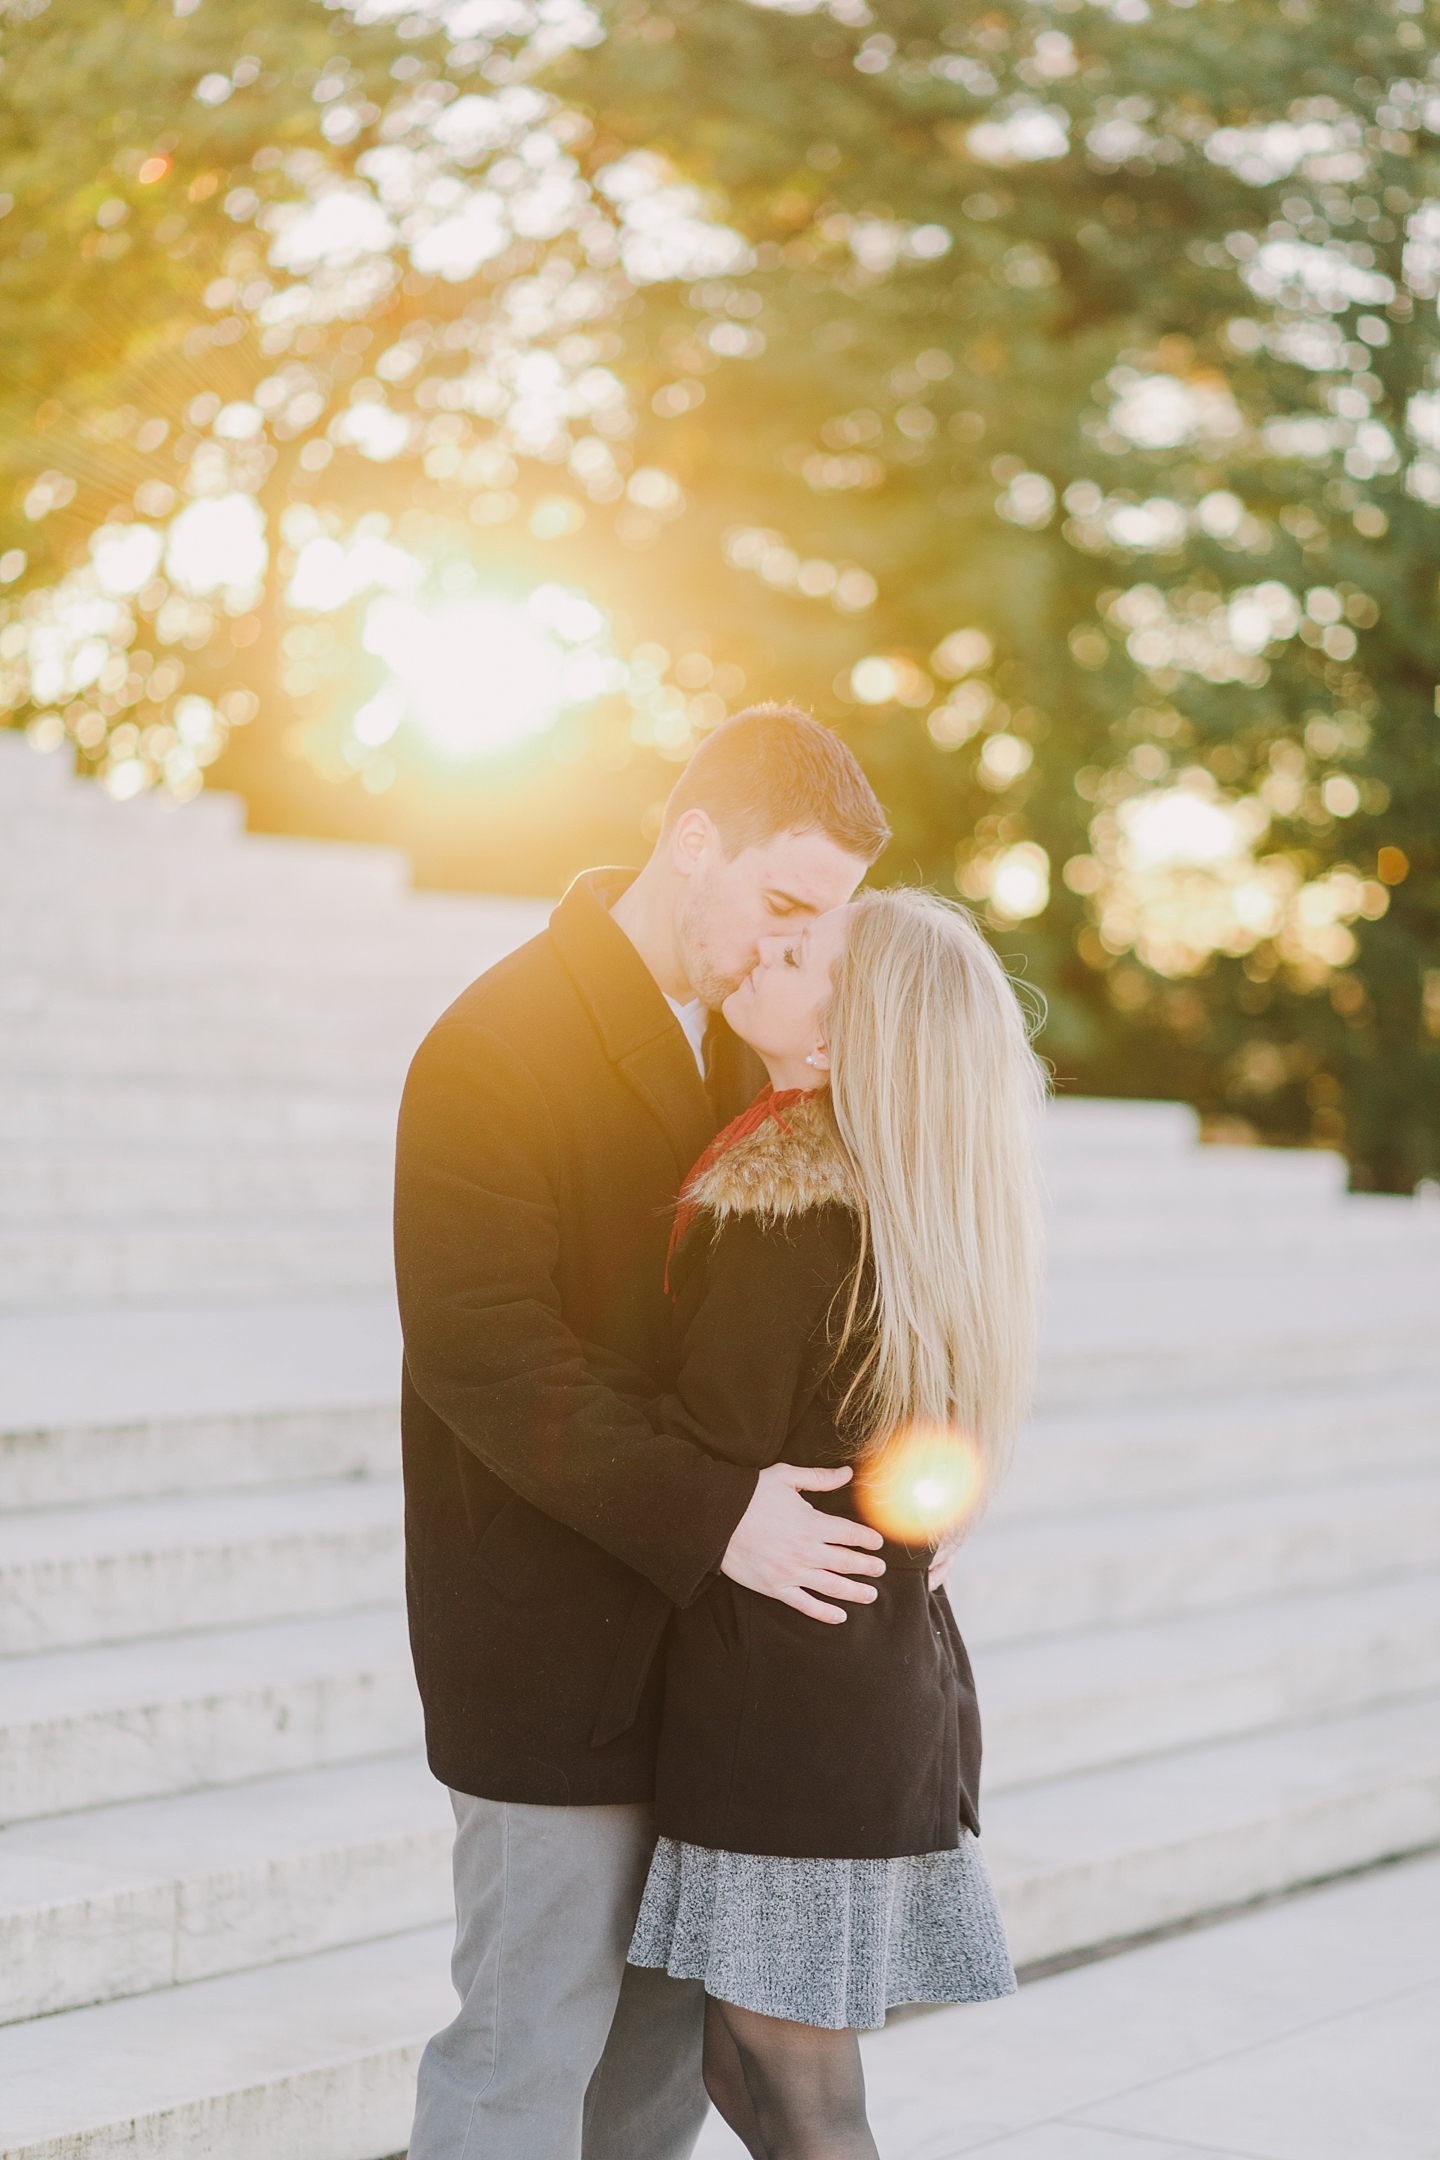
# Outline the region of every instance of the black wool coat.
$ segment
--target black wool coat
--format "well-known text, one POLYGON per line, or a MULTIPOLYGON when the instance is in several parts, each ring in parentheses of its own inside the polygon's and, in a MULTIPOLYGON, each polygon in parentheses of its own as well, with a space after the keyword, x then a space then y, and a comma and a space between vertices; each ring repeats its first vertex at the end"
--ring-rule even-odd
MULTIPOLYGON (((978 1833, 980 1727, 971 1668, 945 1592, 927 1588, 931 1551, 886 1541, 875 1603, 849 1607, 843 1625, 824 1624, 717 1575, 674 1618, 666 1647, 664 1707, 656 1779, 657 1827, 668 1836, 715 1849, 797 1857, 879 1859, 955 1848, 962 1825, 978 1833)), ((689 1190, 701 1207, 671 1263, 681 1352, 675 1394, 651 1407, 658 1424, 693 1436, 724 1460, 749 1466, 834 1464, 850 1457, 838 1416, 853 1367, 835 1363, 834 1338, 859 1255, 859 1218, 825 1095, 790 1108, 727 1150, 689 1190)), ((849 1486, 814 1500, 834 1513, 855 1513, 849 1486)))
POLYGON ((711 1027, 706 1085, 675 1016, 607 907, 634 873, 595 871, 576 880, 541 935, 487 972, 444 1014, 416 1054, 404 1093, 397 1147, 396 1264, 405 1349, 402 1406, 408 1609, 432 1772, 447 1785, 479 1797, 576 1806, 651 1798, 661 1682, 655 1652, 672 1608, 694 1598, 718 1564, 754 1489, 758 1466, 708 1453, 688 1434, 669 1433, 595 1376, 614 1362, 660 1392, 673 1376, 672 1316, 663 1292, 665 1251, 679 1182, 712 1137, 751 1098, 763 1074, 722 1021, 711 1027))

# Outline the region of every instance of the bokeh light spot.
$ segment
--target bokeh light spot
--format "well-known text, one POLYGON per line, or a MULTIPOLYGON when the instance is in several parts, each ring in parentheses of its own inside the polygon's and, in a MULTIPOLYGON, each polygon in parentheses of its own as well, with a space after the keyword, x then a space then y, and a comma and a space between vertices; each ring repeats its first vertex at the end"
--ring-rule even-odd
POLYGON ((858 1466, 855 1481, 856 1507, 864 1520, 887 1537, 908 1545, 936 1544, 972 1520, 984 1498, 985 1480, 980 1450, 972 1437, 951 1427, 920 1423, 900 1431, 873 1456, 858 1466))

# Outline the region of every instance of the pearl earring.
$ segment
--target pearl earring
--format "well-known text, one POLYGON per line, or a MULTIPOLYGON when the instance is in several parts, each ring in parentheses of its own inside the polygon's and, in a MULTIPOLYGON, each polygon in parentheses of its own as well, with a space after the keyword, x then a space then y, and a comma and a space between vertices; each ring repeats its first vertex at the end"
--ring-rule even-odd
POLYGON ((815 1060, 813 1056, 807 1054, 804 1061, 809 1066, 814 1066, 815 1060))

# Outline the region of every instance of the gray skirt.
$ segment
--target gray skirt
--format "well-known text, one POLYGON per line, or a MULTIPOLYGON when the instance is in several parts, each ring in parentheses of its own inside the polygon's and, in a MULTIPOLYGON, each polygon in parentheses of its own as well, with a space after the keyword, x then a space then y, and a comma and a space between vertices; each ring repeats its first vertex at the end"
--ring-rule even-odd
POLYGON ((759 2013, 829 2029, 881 2027, 889 2009, 906 2004, 988 2000, 1015 1992, 1016 1982, 993 1886, 976 1839, 964 1831, 957 1850, 893 1859, 784 1858, 717 1851, 661 1837, 657 1844, 629 1953, 629 1963, 703 1981, 707 1994, 759 2013))

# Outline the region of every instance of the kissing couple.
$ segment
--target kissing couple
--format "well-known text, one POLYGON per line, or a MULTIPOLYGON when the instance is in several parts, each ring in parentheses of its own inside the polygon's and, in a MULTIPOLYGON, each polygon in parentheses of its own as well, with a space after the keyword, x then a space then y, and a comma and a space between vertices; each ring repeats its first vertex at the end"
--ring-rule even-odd
POLYGON ((415 1056, 400 1117, 396 1205, 409 1616, 431 1766, 454 1802, 457 2016, 424 2050, 409 2160, 685 2160, 712 2100, 754 2160, 860 2160, 873 2154, 857 2038, 896 2005, 996 1998, 1016 1984, 978 1838, 980 1731, 970 1667, 942 1584, 951 1552, 902 1522, 885 1535, 862 1520, 855 1494, 912 1429, 966 1435, 984 1482, 1012 1439, 1032 1383, 1039 1255, 1034 1158, 1043 1080, 1011 982, 965 910, 917 890, 856 891, 889 837, 879 802, 839 738, 794 708, 757 706, 707 736, 678 780, 647 866, 579 876, 540 935, 489 970, 443 1016, 415 1056))

